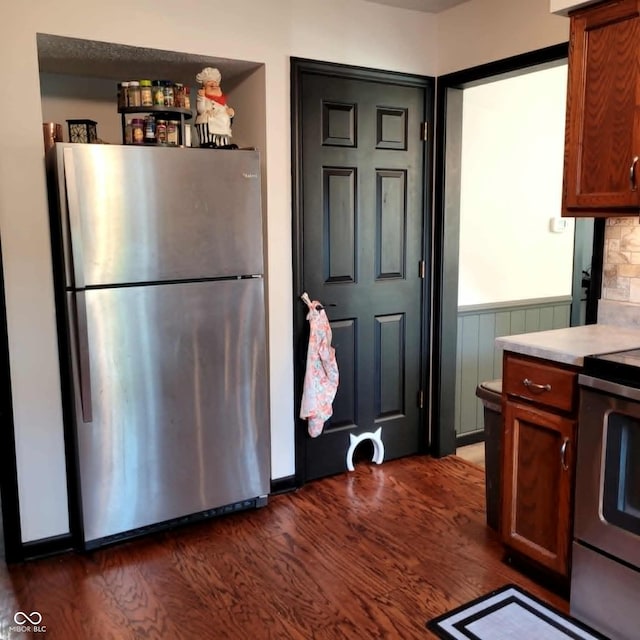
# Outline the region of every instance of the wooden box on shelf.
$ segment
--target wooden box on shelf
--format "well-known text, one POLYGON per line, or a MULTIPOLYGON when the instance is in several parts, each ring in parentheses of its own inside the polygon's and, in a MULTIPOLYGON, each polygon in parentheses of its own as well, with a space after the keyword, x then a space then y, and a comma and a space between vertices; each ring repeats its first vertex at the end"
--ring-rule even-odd
POLYGON ((89 119, 67 119, 69 138, 69 142, 76 143, 93 143, 97 141, 97 122, 89 119))

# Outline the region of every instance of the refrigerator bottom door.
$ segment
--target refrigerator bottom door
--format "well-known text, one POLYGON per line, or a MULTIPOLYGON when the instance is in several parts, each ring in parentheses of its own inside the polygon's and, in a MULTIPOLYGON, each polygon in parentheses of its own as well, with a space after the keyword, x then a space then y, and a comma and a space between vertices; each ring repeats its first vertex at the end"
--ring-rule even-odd
MULTIPOLYGON (((85 291, 88 362, 91 410, 91 422, 83 422, 80 394, 76 394, 76 421, 84 537, 87 542, 268 494, 270 478, 269 427, 263 279, 197 282, 93 290, 85 291)), ((75 377, 82 386, 82 371, 75 370, 75 377)))

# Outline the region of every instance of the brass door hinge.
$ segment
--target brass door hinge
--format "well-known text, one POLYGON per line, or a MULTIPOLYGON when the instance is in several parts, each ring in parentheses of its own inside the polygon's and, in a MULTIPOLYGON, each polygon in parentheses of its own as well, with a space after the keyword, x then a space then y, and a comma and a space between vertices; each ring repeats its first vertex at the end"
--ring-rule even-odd
POLYGON ((425 279, 426 275, 426 264, 424 260, 419 261, 419 276, 421 279, 425 279))
POLYGON ((423 390, 419 390, 418 395, 418 407, 419 409, 423 409, 424 405, 424 394, 423 390))
POLYGON ((429 137, 429 123, 427 122, 422 122, 421 125, 420 135, 420 139, 423 141, 428 141, 429 137))

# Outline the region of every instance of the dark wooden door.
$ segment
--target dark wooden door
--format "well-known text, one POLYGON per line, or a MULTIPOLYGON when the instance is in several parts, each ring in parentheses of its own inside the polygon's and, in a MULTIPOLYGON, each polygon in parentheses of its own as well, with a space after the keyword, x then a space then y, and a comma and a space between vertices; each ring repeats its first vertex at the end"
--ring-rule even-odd
POLYGON ((571 18, 564 187, 563 192, 564 215, 603 215, 621 210, 626 216, 637 210, 640 203, 640 114, 640 60, 638 52, 640 37, 640 0, 618 0, 582 10, 571 18))
MULTIPOLYGON (((424 293, 424 278, 425 144, 420 135, 427 101, 427 87, 307 72, 301 76, 299 124, 301 172, 300 189, 301 289, 325 305, 332 329, 341 382, 333 405, 334 415, 326 424, 322 435, 312 440, 305 432, 305 423, 300 423, 305 481, 344 471, 351 436, 381 428, 386 460, 417 453, 427 440, 420 412, 424 293)), ((300 357, 306 354, 307 327, 301 327, 300 357)), ((297 378, 305 373, 301 366, 297 378)))
POLYGON ((507 400, 505 404, 504 460, 503 473, 502 538, 508 546, 560 575, 568 576, 572 517, 572 492, 575 464, 574 460, 576 421, 544 410, 507 400))

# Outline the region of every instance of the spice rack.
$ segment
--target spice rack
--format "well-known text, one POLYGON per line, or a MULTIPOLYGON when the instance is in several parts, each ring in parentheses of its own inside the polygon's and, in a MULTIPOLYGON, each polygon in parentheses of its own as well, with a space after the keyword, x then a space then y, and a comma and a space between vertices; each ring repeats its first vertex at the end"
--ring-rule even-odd
MULTIPOLYGON (((185 121, 191 119, 192 115, 191 110, 177 107, 157 106, 142 106, 138 107, 122 107, 117 110, 121 115, 122 140, 125 141, 126 137, 126 116, 136 114, 154 114, 158 119, 179 120, 178 135, 178 146, 184 146, 185 136, 185 121)), ((170 145, 154 143, 146 146, 175 146, 170 145)), ((144 145, 135 145, 139 147, 144 145)))

